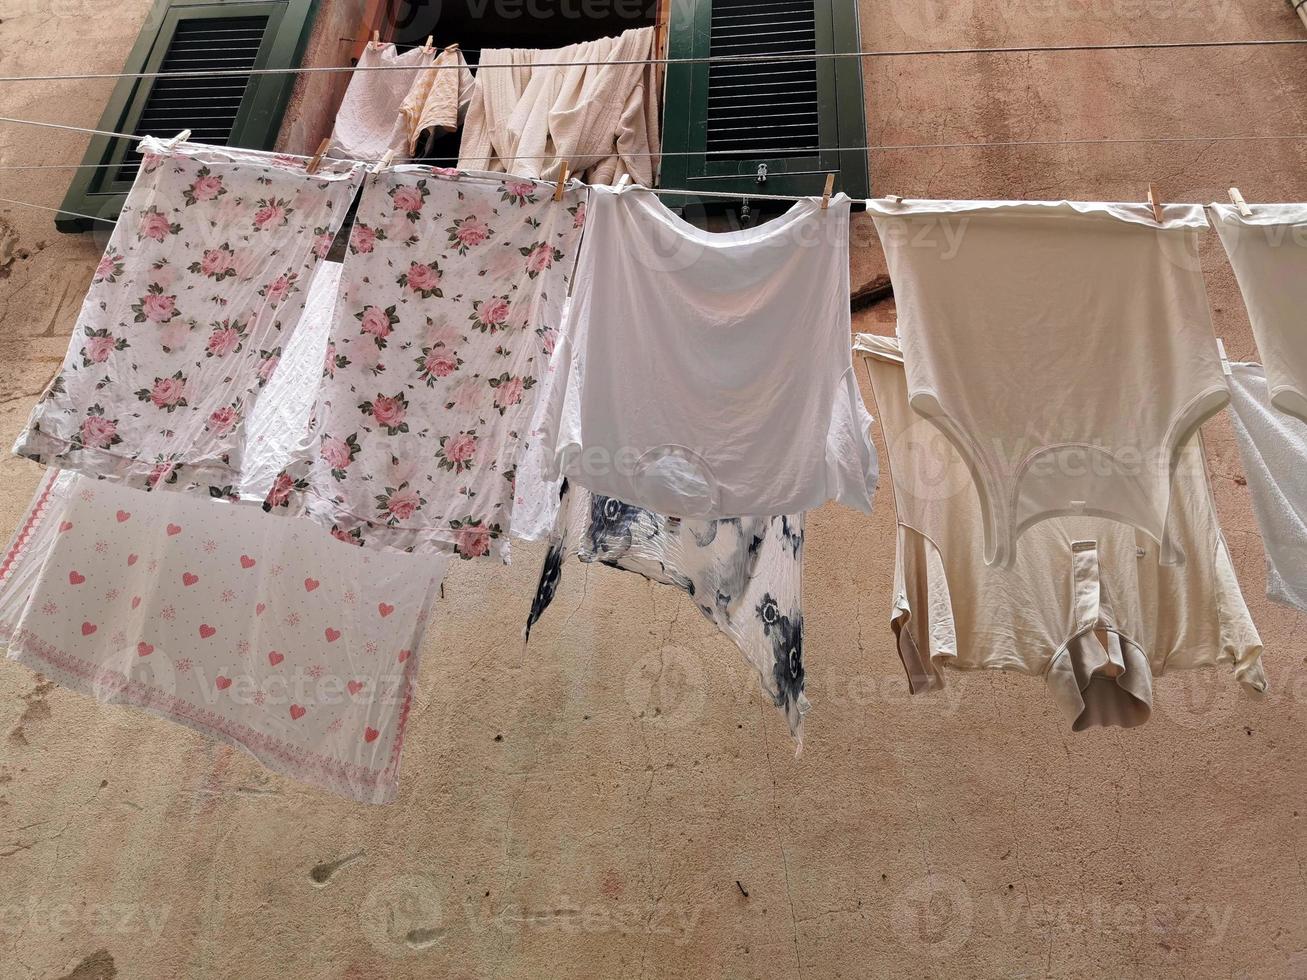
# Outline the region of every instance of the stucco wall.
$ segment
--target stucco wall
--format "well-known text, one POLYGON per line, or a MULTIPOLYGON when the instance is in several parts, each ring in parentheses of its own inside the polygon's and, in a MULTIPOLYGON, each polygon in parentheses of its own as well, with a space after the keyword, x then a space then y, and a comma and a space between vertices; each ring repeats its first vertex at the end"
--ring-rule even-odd
MULTIPOLYGON (((1206 426, 1217 501, 1242 582, 1265 641, 1273 694, 1251 704, 1227 675, 1170 676, 1157 682, 1155 718, 1143 729, 1071 735, 1037 679, 968 675, 934 698, 909 699, 887 626, 893 547, 892 503, 882 491, 873 518, 830 506, 812 516, 806 550, 806 653, 812 710, 801 760, 731 646, 678 593, 605 568, 567 567, 559 597, 525 649, 520 638, 542 554, 523 546, 510 568, 456 566, 428 637, 398 804, 380 809, 345 803, 268 773, 244 756, 172 725, 65 692, 14 665, 0 668, 0 976, 625 977, 926 976, 1297 977, 1307 975, 1304 620, 1264 601, 1261 548, 1224 418, 1206 426)), ((1297 48, 868 60, 864 66, 872 144, 1151 136, 1307 133, 1307 51, 1297 48)), ((1307 143, 1263 142, 872 152, 875 188, 913 196, 1140 199, 1152 179, 1170 200, 1219 200, 1236 180, 1251 201, 1307 198, 1307 143)), ((1302 25, 1279 0, 863 0, 864 47, 875 49, 1302 35, 1302 25)), ((0 204, 0 440, 11 441, 61 355, 100 248, 92 236, 58 236, 47 213, 0 204)), ((119 69, 149 3, 3 0, 0 18, 4 73, 119 69)), ((0 114, 95 125, 108 84, 0 85, 0 114)), ((1254 350, 1230 271, 1213 239, 1202 254, 1219 329, 1235 358, 1254 350)), ((0 165, 78 162, 82 137, 0 124, 0 165)), ((0 459, 0 532, 15 527, 39 476, 33 463, 0 459)), ((68 172, 0 172, 0 196, 57 205, 68 172)), ((884 272, 873 237, 857 222, 856 280, 884 272)), ((881 305, 859 316, 858 329, 888 329, 893 309, 881 305)))

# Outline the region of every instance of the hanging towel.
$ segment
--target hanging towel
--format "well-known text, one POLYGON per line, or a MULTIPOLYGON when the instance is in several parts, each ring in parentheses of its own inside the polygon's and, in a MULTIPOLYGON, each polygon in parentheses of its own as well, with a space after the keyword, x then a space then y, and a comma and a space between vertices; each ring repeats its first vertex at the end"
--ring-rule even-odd
POLYGON ((1307 204, 1256 205, 1251 216, 1243 216, 1237 207, 1214 203, 1211 208, 1218 232, 1239 284, 1265 368, 1271 404, 1307 423, 1307 204))
POLYGON ((642 575, 652 581, 674 586, 689 595, 701 612, 737 645, 749 665, 757 672, 762 689, 785 716, 799 751, 802 746, 802 719, 810 705, 804 693, 803 636, 801 585, 804 515, 717 521, 685 521, 666 517, 565 484, 557 523, 526 626, 526 636, 553 600, 567 555, 573 553, 584 563, 596 562, 642 575))
POLYGON ((652 185, 658 174, 659 125, 657 72, 647 60, 656 57, 656 31, 652 28, 636 28, 618 35, 551 50, 508 49, 483 51, 460 150, 460 168, 501 170, 536 178, 553 178, 563 161, 591 184, 611 184, 626 173, 638 184, 652 185))
POLYGON ((855 344, 870 377, 888 450, 898 524, 891 623, 913 693, 944 687, 949 670, 1005 669, 1040 677, 1072 730, 1111 725, 1130 727, 1147 722, 1153 709, 1152 678, 1174 670, 1225 667, 1250 694, 1266 691, 1267 681, 1261 664, 1262 644, 1243 598, 1214 510, 1199 436, 1184 444, 1173 487, 1168 531, 1189 558, 1182 566, 1162 565, 1157 543, 1130 526, 1103 518, 1063 516, 1039 523, 1023 536, 1012 568, 984 565, 980 505, 965 461, 945 435, 910 409, 903 350, 896 339, 858 333, 855 344))
POLYGON ((364 165, 326 162, 315 176, 304 173, 304 161, 267 153, 186 143, 174 148, 151 138, 141 144, 146 155, 91 282, 62 367, 41 397, 13 451, 48 464, 145 488, 185 490, 235 500, 243 483, 248 418, 260 401, 300 323, 314 270, 326 255, 364 174, 364 165))
POLYGON ((517 141, 509 128, 509 120, 531 78, 531 65, 537 55, 533 49, 486 49, 481 52, 460 146, 459 169, 518 173, 534 165, 531 161, 516 160, 517 141))
POLYGON ((382 803, 394 799, 408 709, 416 684, 420 640, 447 562, 401 555, 359 555, 310 524, 179 494, 154 494, 73 474, 48 472, 0 567, 0 637, 10 659, 102 702, 133 706, 244 750, 272 770, 361 802, 382 803))
POLYGON ((352 233, 309 447, 276 478, 264 507, 292 514, 307 513, 337 536, 369 547, 506 559, 519 445, 531 418, 535 389, 544 370, 546 346, 558 325, 583 221, 583 189, 573 186, 556 202, 551 184, 408 165, 388 170, 367 180, 352 233))
POLYGON ((1278 411, 1268 390, 1267 374, 1259 364, 1237 363, 1231 364, 1231 419, 1255 515, 1266 554, 1267 598, 1307 613, 1307 488, 1302 475, 1307 455, 1307 423, 1293 414, 1278 411))
POLYGON ((837 194, 824 210, 814 198, 798 201, 785 215, 753 228, 719 234, 698 229, 670 211, 653 193, 595 186, 588 202, 587 229, 564 325, 551 364, 552 377, 535 426, 546 481, 565 476, 573 483, 663 515, 701 520, 802 513, 832 499, 869 513, 878 468, 866 412, 851 364, 848 265, 849 198, 837 194))
MULTIPOLYGON (((401 114, 401 106, 420 78, 419 69, 431 65, 434 55, 419 46, 399 55, 391 42, 379 46, 369 42, 360 57, 356 70, 352 75, 335 120, 329 152, 331 157, 377 162, 389 151, 393 151, 401 161, 408 154, 410 130, 401 114)), ((452 71, 436 74, 459 74, 452 71)))
POLYGON ((406 153, 410 157, 415 156, 417 141, 424 132, 432 130, 439 134, 456 131, 471 99, 475 81, 458 46, 453 45, 438 54, 432 66, 421 70, 400 107, 400 112, 407 135, 406 153))

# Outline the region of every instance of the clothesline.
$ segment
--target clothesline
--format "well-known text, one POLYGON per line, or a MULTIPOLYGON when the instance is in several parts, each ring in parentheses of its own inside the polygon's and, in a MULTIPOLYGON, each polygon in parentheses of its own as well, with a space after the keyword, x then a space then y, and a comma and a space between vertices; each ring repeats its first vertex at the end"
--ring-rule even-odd
MULTIPOLYGON (((1113 51, 1163 50, 1300 45, 1307 44, 1307 39, 1293 38, 1179 42, 1141 42, 1113 44, 954 48, 859 52, 815 52, 799 54, 784 52, 675 58, 622 59, 599 61, 532 62, 532 68, 637 65, 786 63, 849 58, 864 59, 945 55, 992 55, 1113 51)), ((369 71, 416 71, 412 65, 376 65, 372 66, 322 66, 291 68, 228 69, 9 76, 0 76, 0 83, 17 82, 114 79, 247 77, 265 75, 294 75, 318 73, 351 73, 369 71)), ((421 70, 463 70, 464 65, 423 65, 421 70)), ((511 64, 490 64, 475 68, 521 68, 511 64)))
MULTIPOLYGON (((1080 139, 981 141, 914 144, 869 144, 858 146, 776 148, 766 147, 732 150, 732 154, 753 154, 759 156, 773 156, 780 153, 805 152, 814 154, 853 151, 879 152, 971 148, 998 148, 1030 146, 1195 143, 1257 141, 1290 141, 1307 140, 1307 133, 1295 134, 1151 137, 1085 138, 1080 139)), ((0 123, 11 123, 58 129, 87 134, 141 141, 143 136, 42 121, 0 116, 0 123)), ((115 168, 122 164, 85 164, 81 165, 26 165, 0 166, 0 170, 115 168)), ((705 156, 705 151, 655 151, 622 154, 631 157, 705 156)), ((549 155, 510 155, 497 158, 518 160, 567 159, 567 153, 549 155)), ((324 160, 341 163, 362 162, 324 156, 324 160)), ((281 153, 280 156, 308 159, 304 154, 281 153)), ((726 196, 739 197, 735 192, 726 196)))
MULTIPOLYGON (((874 152, 937 149, 1072 145, 1110 145, 1114 144, 1264 141, 1307 141, 1307 133, 1290 135, 1189 137, 1146 137, 1062 140, 974 142, 927 144, 891 144, 811 149, 811 153, 834 152, 845 150, 874 152)), ((663 195, 728 200, 748 199, 765 201, 792 202, 804 200, 805 196, 763 194, 745 190, 729 192, 656 187, 645 190, 663 195)), ((147 138, 139 135, 12 117, 0 117, 0 121, 131 140, 139 142, 147 138)), ((117 218, 106 218, 11 198, 0 198, 0 203, 37 209, 91 221, 113 224, 117 218)), ((122 167, 118 164, 34 165, 0 166, 0 172, 76 169, 105 169, 122 167)), ((675 151, 667 153, 638 153, 630 155, 647 157, 698 156, 698 152, 675 151)), ((565 158, 557 154, 553 156, 514 156, 501 159, 530 160, 565 158)), ((740 153, 773 154, 779 152, 775 147, 735 151, 740 153)), ((338 163, 358 163, 369 162, 333 158, 323 158, 338 163)), ((298 159, 310 159, 306 155, 285 153, 278 155, 298 159)))

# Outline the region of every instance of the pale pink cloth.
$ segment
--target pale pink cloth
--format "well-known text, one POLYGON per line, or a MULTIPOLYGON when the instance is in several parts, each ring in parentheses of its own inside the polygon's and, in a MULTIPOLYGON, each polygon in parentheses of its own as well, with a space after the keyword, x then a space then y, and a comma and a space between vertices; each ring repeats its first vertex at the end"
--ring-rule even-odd
POLYGON ((230 506, 181 494, 154 494, 69 473, 48 472, 0 567, 0 639, 7 643, 9 658, 103 702, 128 704, 241 748, 272 770, 359 801, 379 804, 394 799, 408 708, 416 685, 420 641, 446 561, 391 554, 358 554, 308 522, 267 515, 252 506, 230 506))

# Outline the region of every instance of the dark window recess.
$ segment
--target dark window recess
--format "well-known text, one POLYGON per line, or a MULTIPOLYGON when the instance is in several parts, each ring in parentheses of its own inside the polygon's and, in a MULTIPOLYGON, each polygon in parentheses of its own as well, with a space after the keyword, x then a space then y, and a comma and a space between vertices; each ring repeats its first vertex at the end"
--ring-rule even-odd
MULTIPOLYGON (((629 29, 654 25, 659 0, 528 0, 513 0, 500 4, 479 0, 406 0, 401 4, 395 4, 390 36, 400 50, 422 44, 427 36, 433 35, 438 47, 458 41, 474 71, 480 49, 507 47, 556 48, 618 34, 629 29)), ((418 144, 418 161, 450 167, 457 162, 461 132, 436 136, 418 144)))
MULTIPOLYGON (((708 70, 705 154, 708 160, 811 157, 820 147, 817 64, 815 59, 774 62, 712 63, 708 70)), ((780 0, 758 4, 749 0, 715 0, 711 14, 710 56, 796 55, 817 53, 814 0, 780 0)))
MULTIPOLYGON (((211 78, 156 79, 132 133, 136 135, 167 135, 190 129, 194 141, 227 146, 249 83, 249 76, 220 76, 211 78)), ((251 69, 255 65, 268 23, 268 17, 229 18, 219 22, 188 20, 179 22, 159 71, 189 72, 207 70, 251 69)), ((138 164, 134 154, 124 160, 118 175, 120 180, 133 180, 138 164)))
POLYGON ((829 57, 859 52, 858 0, 680 0, 670 5, 663 135, 662 185, 671 188, 747 194, 808 195, 820 193, 828 173, 836 174, 835 187, 855 198, 869 197, 861 61, 858 57, 829 57))

